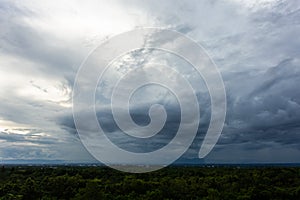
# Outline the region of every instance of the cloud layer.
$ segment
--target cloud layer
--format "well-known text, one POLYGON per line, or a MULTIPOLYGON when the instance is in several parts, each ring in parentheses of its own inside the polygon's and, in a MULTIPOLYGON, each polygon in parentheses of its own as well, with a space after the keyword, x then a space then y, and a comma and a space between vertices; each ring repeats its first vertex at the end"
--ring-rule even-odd
MULTIPOLYGON (((0 153, 1 160, 18 159, 44 159, 81 161, 94 160, 81 144, 76 132, 72 115, 72 91, 77 70, 90 51, 102 42, 115 35, 139 27, 162 27, 178 31, 193 39, 204 48, 218 67, 223 77, 227 95, 227 116, 223 132, 215 149, 204 161, 209 162, 300 162, 300 93, 298 87, 300 80, 300 1, 269 0, 259 1, 222 0, 206 1, 118 1, 103 2, 90 0, 84 3, 80 1, 47 1, 39 2, 30 0, 18 1, 0 0, 0 138, 1 142, 0 153)), ((131 116, 136 123, 142 125, 149 123, 148 109, 152 103, 159 103, 165 105, 168 112, 168 120, 161 133, 147 141, 135 139, 123 134, 115 123, 110 110, 107 96, 110 92, 110 84, 128 70, 136 68, 153 61, 177 67, 190 82, 195 89, 200 106, 201 120, 196 139, 183 158, 196 158, 210 119, 210 98, 204 83, 187 64, 175 56, 155 51, 149 52, 134 52, 116 61, 106 75, 106 82, 100 83, 96 95, 96 103, 98 119, 111 140, 126 149, 137 152, 145 152, 161 147, 173 137, 180 121, 178 104, 170 92, 154 87, 144 88, 132 99, 131 116)))

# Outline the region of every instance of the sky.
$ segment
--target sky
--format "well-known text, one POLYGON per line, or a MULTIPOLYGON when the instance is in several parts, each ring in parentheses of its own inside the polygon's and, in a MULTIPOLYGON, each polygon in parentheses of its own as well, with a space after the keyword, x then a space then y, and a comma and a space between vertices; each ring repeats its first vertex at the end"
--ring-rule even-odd
MULTIPOLYGON (((203 47, 218 68, 223 79, 226 92, 227 106, 226 118, 221 136, 213 150, 199 162, 216 163, 267 163, 300 162, 300 62, 300 2, 296 0, 210 0, 198 1, 194 0, 138 1, 63 0, 59 1, 7 0, 0 0, 0 161, 17 160, 62 160, 68 162, 94 162, 95 158, 85 149, 76 130, 72 113, 72 95, 76 74, 82 63, 93 49, 114 36, 137 28, 152 27, 174 30, 187 36, 203 47)), ((131 115, 136 124, 143 125, 149 123, 148 111, 151 104, 158 102, 165 106, 168 116, 162 133, 146 141, 124 135, 114 120, 107 100, 116 77, 130 69, 138 68, 153 60, 175 66, 191 83, 199 101, 201 118, 196 138, 190 148, 181 156, 182 160, 199 160, 198 154, 203 138, 208 127, 211 114, 209 95, 204 83, 186 62, 173 55, 158 51, 134 52, 116 59, 104 78, 103 84, 99 83, 96 92, 97 117, 108 138, 121 147, 134 152, 146 152, 163 147, 175 135, 180 123, 180 110, 173 94, 165 88, 150 86, 135 93, 130 104, 131 115)))

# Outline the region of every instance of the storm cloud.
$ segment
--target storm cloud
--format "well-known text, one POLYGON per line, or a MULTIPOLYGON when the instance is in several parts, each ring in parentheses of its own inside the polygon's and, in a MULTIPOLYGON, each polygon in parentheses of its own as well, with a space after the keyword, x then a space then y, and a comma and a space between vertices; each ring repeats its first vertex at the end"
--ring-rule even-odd
MULTIPOLYGON (((24 159, 37 159, 79 161, 95 161, 82 145, 78 136, 72 114, 72 92, 76 73, 83 61, 96 46, 115 35, 140 27, 160 27, 178 31, 192 39, 202 46, 217 66, 223 78, 227 96, 227 113, 223 131, 215 148, 202 162, 300 162, 300 91, 298 86, 300 82, 300 1, 274 0, 252 1, 229 0, 199 1, 113 1, 109 2, 88 0, 84 3, 79 1, 47 1, 39 2, 30 0, 20 1, 0 0, 0 137, 1 143, 0 154, 1 160, 24 159)), ((199 102, 201 119, 196 138, 188 151, 183 155, 181 159, 197 159, 200 146, 210 121, 211 112, 209 95, 205 84, 187 63, 171 55, 156 51, 142 52, 135 51, 123 59, 116 60, 111 71, 108 71, 104 83, 99 83, 96 93, 96 107, 99 123, 110 139, 121 147, 134 152, 146 152, 163 147, 176 134, 180 121, 180 109, 173 95, 164 89, 146 88, 132 98, 130 106, 131 116, 136 123, 142 126, 147 125, 150 121, 148 112, 151 105, 157 103, 165 106, 168 115, 167 122, 159 134, 147 140, 134 138, 123 133, 117 125, 110 109, 109 93, 111 89, 108 85, 128 69, 134 69, 153 61, 177 67, 183 75, 191 82, 199 102)))

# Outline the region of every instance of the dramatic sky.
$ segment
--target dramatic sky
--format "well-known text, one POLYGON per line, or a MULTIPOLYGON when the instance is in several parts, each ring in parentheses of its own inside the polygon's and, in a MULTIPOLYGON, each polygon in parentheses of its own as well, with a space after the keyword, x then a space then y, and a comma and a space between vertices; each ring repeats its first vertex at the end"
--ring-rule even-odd
MULTIPOLYGON (((222 134, 215 148, 203 161, 208 162, 300 162, 300 2, 296 0, 214 0, 197 1, 189 0, 120 1, 78 0, 45 1, 21 0, 0 0, 0 159, 4 162, 8 160, 30 160, 34 159, 76 161, 74 162, 93 161, 93 158, 82 145, 76 131, 72 115, 72 93, 75 76, 82 62, 95 47, 115 35, 141 27, 157 27, 175 30, 191 38, 204 48, 217 66, 223 78, 227 96, 227 114, 222 134)), ((164 52, 135 52, 116 61, 106 77, 106 88, 100 83, 96 96, 96 100, 99 122, 110 139, 124 148, 136 152, 146 152, 163 146, 176 132, 179 122, 178 105, 169 91, 153 86, 136 93, 131 103, 131 114, 136 123, 141 125, 149 123, 148 110, 151 103, 158 102, 165 105, 168 116, 167 123, 164 129, 164 136, 153 138, 145 144, 138 140, 119 135, 120 131, 113 119, 105 98, 111 81, 117 76, 114 69, 122 70, 122 65, 139 66, 144 64, 143 55, 150 53, 163 63, 164 52)), ((210 119, 210 100, 204 83, 193 77, 193 70, 188 70, 188 65, 174 56, 168 55, 166 63, 177 65, 189 79, 197 94, 200 106, 201 120, 196 139, 182 159, 197 159, 199 149, 210 119)))

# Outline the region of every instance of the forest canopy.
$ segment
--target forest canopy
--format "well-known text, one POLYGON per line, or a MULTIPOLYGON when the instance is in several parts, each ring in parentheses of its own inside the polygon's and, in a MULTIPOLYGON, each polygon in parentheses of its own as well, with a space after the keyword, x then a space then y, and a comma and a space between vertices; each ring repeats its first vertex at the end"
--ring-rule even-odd
POLYGON ((219 167, 215 168, 201 167, 170 167, 154 172, 142 174, 133 174, 121 172, 105 167, 37 167, 3 166, 0 175, 0 199, 109 199, 232 199, 300 199, 300 168, 286 167, 245 168, 229 167, 219 167))

